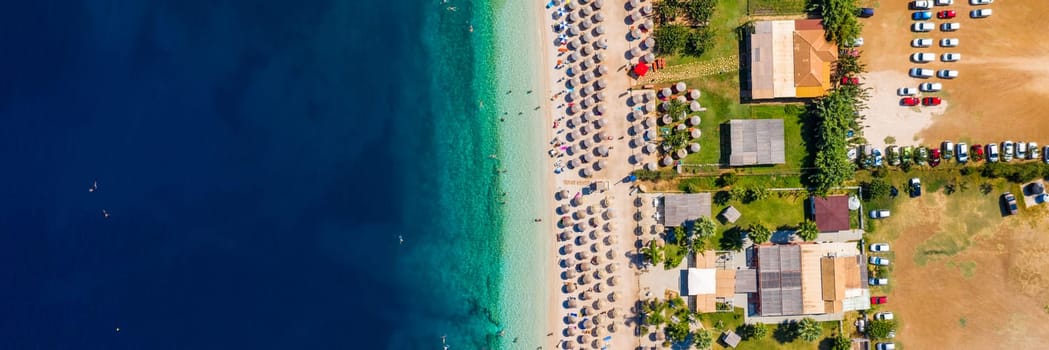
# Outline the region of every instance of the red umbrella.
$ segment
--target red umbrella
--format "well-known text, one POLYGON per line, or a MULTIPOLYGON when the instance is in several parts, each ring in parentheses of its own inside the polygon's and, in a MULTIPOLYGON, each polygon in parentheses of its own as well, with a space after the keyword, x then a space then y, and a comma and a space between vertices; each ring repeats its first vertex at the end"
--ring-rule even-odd
POLYGON ((646 64, 641 64, 639 63, 634 66, 633 70, 635 74, 639 77, 643 76, 648 72, 649 68, 650 67, 646 64))

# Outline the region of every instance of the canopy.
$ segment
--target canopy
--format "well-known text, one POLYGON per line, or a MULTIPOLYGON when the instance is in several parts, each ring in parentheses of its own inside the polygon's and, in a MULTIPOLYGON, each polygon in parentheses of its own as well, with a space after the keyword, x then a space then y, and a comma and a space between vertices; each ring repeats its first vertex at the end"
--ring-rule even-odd
POLYGON ((646 64, 641 64, 639 63, 634 66, 633 70, 635 74, 639 77, 643 76, 648 72, 649 68, 650 67, 646 64))
POLYGON ((715 294, 715 284, 716 278, 714 269, 705 269, 689 268, 687 274, 687 295, 691 296, 698 295, 708 295, 715 294))

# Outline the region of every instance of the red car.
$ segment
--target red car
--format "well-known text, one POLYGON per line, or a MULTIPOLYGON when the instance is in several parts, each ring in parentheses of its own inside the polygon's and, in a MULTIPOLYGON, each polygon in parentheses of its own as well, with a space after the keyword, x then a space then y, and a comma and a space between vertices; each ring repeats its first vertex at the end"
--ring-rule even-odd
POLYGON ((926 97, 922 99, 922 105, 927 106, 936 106, 940 105, 942 101, 941 98, 937 97, 926 97))
POLYGON ((906 97, 901 99, 901 105, 908 106, 917 106, 920 102, 919 98, 913 97, 906 97))
POLYGON ((972 156, 971 158, 975 161, 980 161, 984 160, 984 149, 983 145, 977 144, 976 144, 972 146, 971 151, 972 156))
POLYGON ((842 77, 841 82, 841 84, 846 85, 858 85, 860 80, 856 77, 842 77))
POLYGON ((887 302, 887 297, 885 296, 873 296, 875 297, 871 297, 871 303, 875 305, 882 304, 886 304, 887 302))
POLYGON ((930 166, 935 167, 939 165, 941 160, 941 152, 939 148, 931 148, 931 152, 929 162, 928 162, 930 166))
POLYGON ((942 19, 950 19, 955 17, 957 13, 953 10, 945 10, 937 12, 937 18, 942 19))

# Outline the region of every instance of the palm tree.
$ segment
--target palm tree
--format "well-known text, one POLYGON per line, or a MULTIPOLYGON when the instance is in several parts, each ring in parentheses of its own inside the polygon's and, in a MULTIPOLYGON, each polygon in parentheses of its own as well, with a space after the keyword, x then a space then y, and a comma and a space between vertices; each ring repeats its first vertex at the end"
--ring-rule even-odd
POLYGON ((822 327, 818 322, 811 318, 806 317, 799 322, 797 327, 798 337, 806 341, 811 342, 817 340, 820 336, 822 332, 822 327))
POLYGON ((811 241, 815 239, 819 233, 818 228, 814 221, 805 220, 804 222, 800 223, 796 234, 804 240, 807 241, 811 241))
POLYGON ((687 113, 688 107, 686 104, 676 99, 672 99, 668 102, 667 113, 675 121, 680 121, 684 119, 687 113))

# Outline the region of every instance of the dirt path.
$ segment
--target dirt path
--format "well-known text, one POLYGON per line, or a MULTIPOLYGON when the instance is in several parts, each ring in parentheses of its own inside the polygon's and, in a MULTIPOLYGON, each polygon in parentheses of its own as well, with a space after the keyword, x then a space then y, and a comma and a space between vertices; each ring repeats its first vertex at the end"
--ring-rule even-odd
MULTIPOLYGON (((881 90, 891 91, 904 86, 915 87, 923 81, 942 82, 945 90, 939 94, 950 105, 945 110, 917 109, 928 118, 932 118, 932 124, 915 135, 885 135, 880 131, 867 132, 868 140, 880 142, 886 136, 894 136, 902 144, 919 137, 926 144, 938 143, 942 139, 967 140, 973 143, 999 142, 1006 139, 1045 142, 1049 141, 1049 119, 1040 113, 1049 107, 1049 67, 1044 63, 1049 57, 1049 42, 1040 39, 1044 25, 1043 14, 1049 11, 1049 1, 997 1, 990 8, 995 12, 990 18, 970 19, 967 12, 975 8, 960 0, 948 8, 958 11, 958 17, 948 21, 961 23, 960 31, 947 33, 939 31, 918 34, 910 32, 910 13, 905 0, 869 1, 878 9, 875 17, 864 20, 864 59, 874 76, 888 71, 905 74, 910 67, 959 70, 959 78, 951 80, 907 78, 894 82, 901 86, 877 86, 881 90), (940 54, 950 52, 961 53, 962 60, 954 63, 934 62, 926 64, 916 64, 909 61, 909 54, 920 51, 940 54), (911 48, 909 41, 918 37, 938 40, 947 37, 958 38, 961 44, 955 48, 941 48, 938 44, 924 49, 911 48)), ((899 106, 897 97, 872 100, 868 123, 889 124, 907 122, 894 113, 883 113, 895 109, 908 109, 899 106)), ((949 20, 931 20, 938 25, 949 20)))
POLYGON ((1049 340, 1049 313, 1045 308, 1049 303, 1049 296, 1044 292, 1049 286, 1049 237, 1043 229, 1049 222, 1047 208, 1025 209, 1020 215, 1002 219, 994 195, 984 196, 976 193, 976 188, 947 197, 941 193, 928 194, 920 200, 905 200, 895 210, 906 215, 882 223, 880 235, 899 236, 892 241, 895 254, 892 290, 886 310, 895 312, 902 323, 896 340, 912 349, 1037 349, 1049 340))

